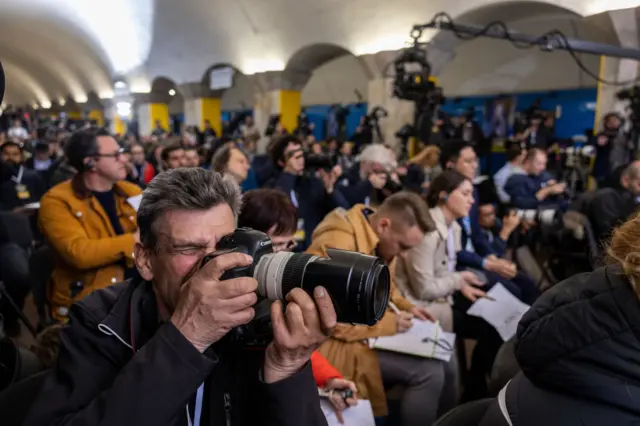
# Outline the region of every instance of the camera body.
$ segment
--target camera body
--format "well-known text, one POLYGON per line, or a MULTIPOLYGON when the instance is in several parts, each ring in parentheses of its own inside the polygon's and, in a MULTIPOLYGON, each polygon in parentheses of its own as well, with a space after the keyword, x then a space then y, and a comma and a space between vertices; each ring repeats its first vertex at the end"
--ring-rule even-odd
POLYGON ((339 322, 373 325, 383 317, 389 299, 390 285, 389 270, 381 259, 359 253, 333 249, 327 249, 328 258, 299 253, 280 252, 274 253, 271 240, 265 233, 248 228, 238 228, 233 233, 222 238, 218 243, 216 252, 203 257, 200 267, 215 257, 229 253, 240 252, 253 257, 253 263, 247 266, 233 268, 224 272, 220 279, 225 280, 241 277, 254 277, 258 282, 258 302, 254 307, 256 316, 250 323, 233 329, 228 335, 231 340, 253 347, 266 347, 272 339, 270 312, 271 303, 276 300, 285 301, 286 296, 293 288, 300 287, 312 297, 315 286, 324 286, 333 302, 339 322))
POLYGON ((305 169, 309 170, 313 170, 322 169, 328 171, 332 169, 337 164, 337 160, 336 156, 327 154, 307 154, 305 157, 305 169))

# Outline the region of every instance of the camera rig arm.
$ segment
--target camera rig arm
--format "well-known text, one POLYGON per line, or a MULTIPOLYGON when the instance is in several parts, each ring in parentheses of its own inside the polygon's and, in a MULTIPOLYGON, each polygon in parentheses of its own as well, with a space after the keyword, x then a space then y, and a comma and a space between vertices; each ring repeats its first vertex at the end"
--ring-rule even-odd
POLYGON ((607 44, 568 38, 558 30, 552 30, 540 36, 533 36, 509 30, 503 22, 499 21, 492 22, 484 27, 454 23, 450 16, 444 13, 437 13, 429 23, 414 25, 410 35, 414 40, 418 40, 425 29, 433 29, 453 31, 459 39, 470 40, 481 36, 510 41, 520 48, 527 48, 538 46, 546 51, 565 50, 571 53, 583 53, 628 59, 640 61, 640 50, 638 49, 620 47, 607 44))

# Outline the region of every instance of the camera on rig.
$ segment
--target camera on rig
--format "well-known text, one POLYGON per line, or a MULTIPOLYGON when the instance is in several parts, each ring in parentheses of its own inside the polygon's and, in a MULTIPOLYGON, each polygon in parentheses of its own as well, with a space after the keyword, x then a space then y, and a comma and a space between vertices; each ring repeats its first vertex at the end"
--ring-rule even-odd
POLYGON ((632 125, 636 128, 640 128, 640 86, 637 85, 630 88, 623 89, 616 93, 617 99, 621 101, 629 101, 628 109, 629 109, 631 113, 630 118, 632 125))
POLYGON ((413 47, 404 50, 402 54, 394 61, 395 77, 393 92, 394 96, 400 99, 418 102, 422 102, 426 100, 438 101, 442 96, 442 92, 436 86, 434 82, 429 80, 431 73, 431 67, 427 60, 426 51, 417 47, 413 47))

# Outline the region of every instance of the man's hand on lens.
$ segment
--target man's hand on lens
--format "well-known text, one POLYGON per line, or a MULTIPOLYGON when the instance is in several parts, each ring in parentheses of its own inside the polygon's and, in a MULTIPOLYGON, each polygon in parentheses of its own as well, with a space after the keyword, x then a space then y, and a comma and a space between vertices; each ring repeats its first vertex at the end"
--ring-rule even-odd
POLYGON ((358 395, 355 383, 349 380, 340 378, 332 378, 327 381, 325 388, 325 390, 330 391, 329 396, 329 400, 333 406, 336 413, 336 416, 340 424, 345 423, 342 415, 342 411, 351 406, 357 405, 358 395), (353 393, 353 397, 345 400, 339 392, 330 392, 335 390, 349 390, 353 393))
POLYGON ((171 320, 176 327, 200 352, 204 352, 208 347, 222 338, 233 328, 250 322, 256 313, 252 307, 257 301, 257 282, 254 278, 244 277, 220 281, 221 275, 227 270, 237 267, 250 265, 254 260, 249 256, 241 253, 229 253, 217 257, 211 260, 192 276, 187 283, 182 286, 177 306, 171 320))
POLYGON ((372 186, 376 189, 381 189, 386 185, 387 181, 387 175, 384 173, 373 173, 369 175, 368 179, 372 186))
POLYGON ((321 169, 319 170, 318 171, 319 175, 323 182, 327 194, 332 194, 335 184, 337 180, 337 176, 332 173, 331 171, 328 171, 321 169))
POLYGON ((413 314, 409 312, 402 311, 396 314, 397 333, 403 333, 407 331, 411 328, 412 324, 412 320, 414 316, 413 314))
POLYGON ((274 302, 271 307, 271 316, 274 339, 268 347, 266 351, 264 367, 264 379, 266 383, 273 383, 296 374, 309 360, 312 354, 330 335, 337 322, 337 316, 331 299, 324 287, 316 287, 314 291, 315 302, 302 288, 295 288, 286 296, 287 304, 284 314, 281 301, 274 302))

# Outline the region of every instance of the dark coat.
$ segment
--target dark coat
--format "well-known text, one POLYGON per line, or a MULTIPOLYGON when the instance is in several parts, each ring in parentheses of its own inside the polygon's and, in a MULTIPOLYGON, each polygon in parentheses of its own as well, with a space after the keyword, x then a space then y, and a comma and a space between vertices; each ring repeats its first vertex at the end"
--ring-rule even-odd
MULTIPOLYGON (((607 266, 590 273, 577 275, 559 284, 543 294, 522 319, 519 325, 515 353, 524 374, 507 385, 506 399, 513 422, 519 426, 571 426, 640 425, 640 300, 618 266, 607 266)), ((479 426, 495 426, 507 424, 499 421, 495 403, 479 426)))
POLYGON ((122 284, 94 292, 71 308, 69 324, 61 333, 61 346, 57 365, 48 378, 24 426, 65 425, 92 426, 187 425, 187 410, 193 419, 197 388, 204 383, 201 425, 279 425, 327 425, 320 408, 318 393, 309 364, 296 375, 272 384, 266 384, 260 379, 265 350, 248 350, 219 341, 202 354, 195 349, 170 321, 159 323, 154 293, 149 283, 128 281, 122 284))

